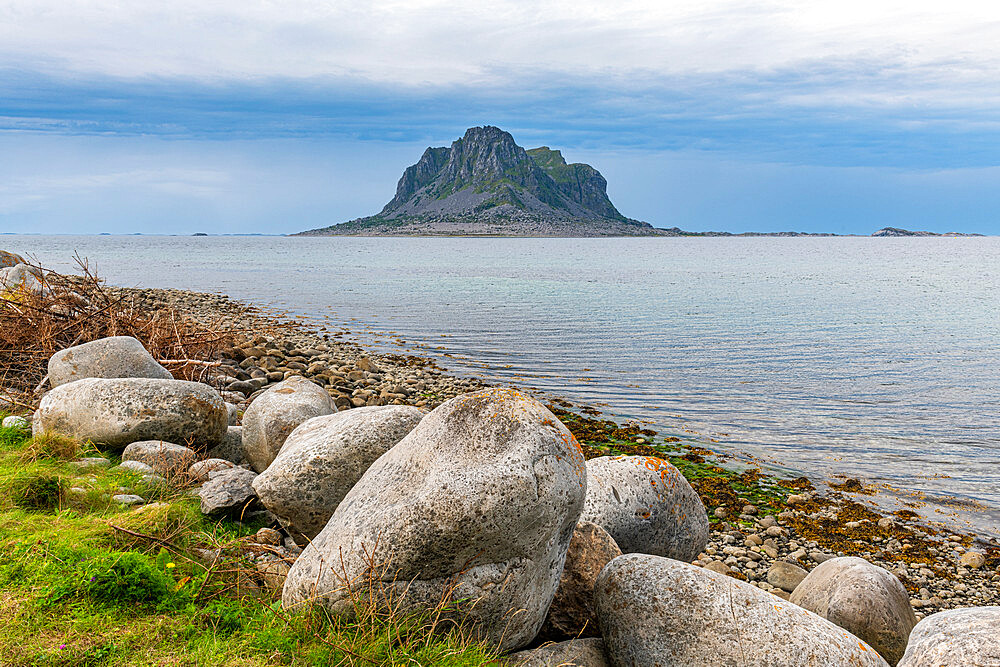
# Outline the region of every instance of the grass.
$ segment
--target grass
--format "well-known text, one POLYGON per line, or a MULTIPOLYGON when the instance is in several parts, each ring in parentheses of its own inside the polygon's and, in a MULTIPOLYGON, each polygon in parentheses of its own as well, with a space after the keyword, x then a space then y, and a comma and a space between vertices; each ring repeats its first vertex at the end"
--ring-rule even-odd
POLYGON ((0 626, 0 663, 11 667, 129 665, 225 666, 318 665, 472 665, 497 664, 493 650, 475 642, 462 627, 432 628, 428 617, 386 615, 373 610, 352 621, 332 617, 318 607, 297 614, 283 611, 274 591, 266 589, 254 565, 255 552, 248 539, 261 525, 205 518, 179 478, 154 485, 145 484, 140 476, 110 468, 80 471, 70 463, 82 455, 102 455, 85 444, 0 428, 0 626), (123 488, 158 501, 134 510, 119 507, 109 498, 123 488), (198 556, 206 553, 218 554, 209 561, 198 556))

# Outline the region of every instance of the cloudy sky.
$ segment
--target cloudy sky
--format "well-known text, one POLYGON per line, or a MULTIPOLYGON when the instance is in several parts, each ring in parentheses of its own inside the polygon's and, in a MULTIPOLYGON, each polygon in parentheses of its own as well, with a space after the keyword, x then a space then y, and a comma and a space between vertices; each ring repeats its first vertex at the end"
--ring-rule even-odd
POLYGON ((1000 233, 1000 6, 992 2, 741 0, 488 2, 421 0, 376 2, 231 0, 198 1, 0 0, 0 232, 292 232, 374 213, 392 196, 399 174, 429 145, 447 145, 471 125, 499 124, 527 148, 543 144, 561 148, 568 160, 590 162, 607 176, 610 196, 624 214, 661 226, 700 230, 794 230, 868 233, 883 226, 1000 233))

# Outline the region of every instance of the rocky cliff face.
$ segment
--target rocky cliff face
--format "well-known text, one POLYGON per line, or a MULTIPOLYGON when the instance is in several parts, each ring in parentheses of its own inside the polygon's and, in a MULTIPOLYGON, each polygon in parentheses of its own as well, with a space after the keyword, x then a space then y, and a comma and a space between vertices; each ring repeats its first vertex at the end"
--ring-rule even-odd
POLYGON ((510 134, 496 127, 472 127, 449 147, 427 148, 417 163, 407 168, 398 182, 395 196, 378 215, 304 233, 309 235, 346 234, 496 234, 550 236, 652 235, 659 233, 648 224, 628 219, 616 209, 607 196, 607 182, 597 170, 587 164, 568 164, 559 151, 543 147, 527 151, 518 145, 510 134))

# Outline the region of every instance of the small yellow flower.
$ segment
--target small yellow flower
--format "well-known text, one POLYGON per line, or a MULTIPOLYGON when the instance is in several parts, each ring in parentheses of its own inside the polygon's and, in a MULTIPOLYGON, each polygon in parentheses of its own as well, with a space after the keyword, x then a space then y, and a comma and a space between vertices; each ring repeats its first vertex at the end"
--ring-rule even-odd
POLYGON ((168 562, 165 566, 169 569, 171 569, 175 567, 175 563, 171 562, 168 562))

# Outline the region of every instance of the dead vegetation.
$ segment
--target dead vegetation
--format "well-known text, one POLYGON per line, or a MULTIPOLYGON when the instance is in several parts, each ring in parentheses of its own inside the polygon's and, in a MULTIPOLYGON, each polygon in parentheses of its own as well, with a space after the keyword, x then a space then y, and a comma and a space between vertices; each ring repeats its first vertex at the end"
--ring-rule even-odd
POLYGON ((195 324, 171 308, 162 308, 151 312, 140 307, 127 291, 109 289, 89 267, 85 259, 75 256, 81 275, 68 276, 49 271, 37 263, 29 260, 28 265, 39 282, 30 286, 0 287, 0 391, 13 403, 26 411, 34 408, 45 386, 48 359, 58 350, 110 336, 131 336, 139 340, 177 379, 203 380, 214 366, 206 361, 217 358, 221 350, 231 347, 243 337, 243 332, 220 324, 195 324))

